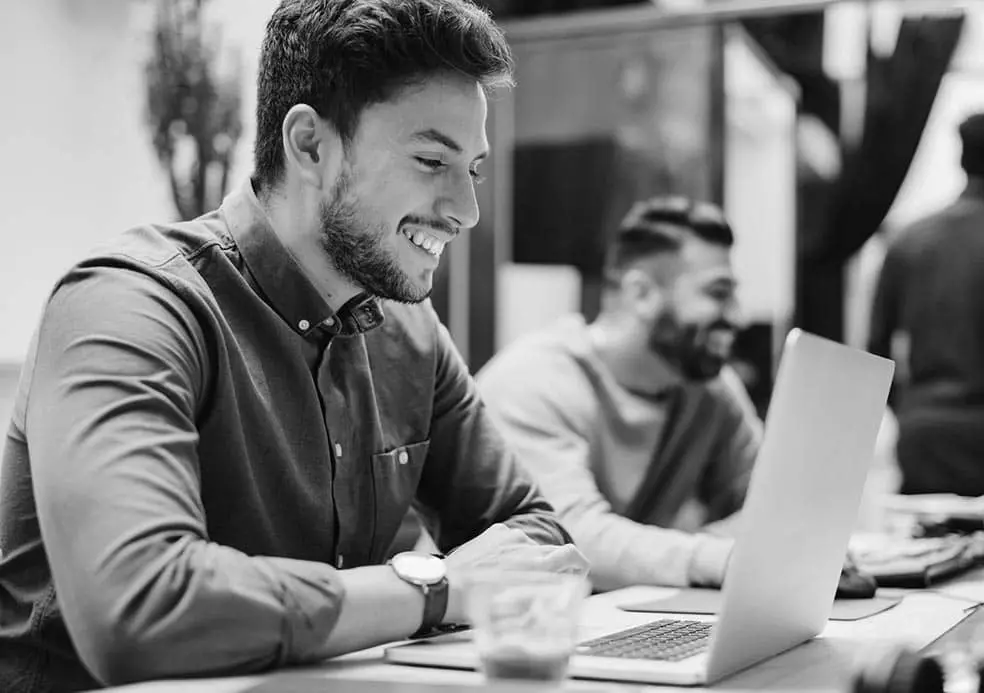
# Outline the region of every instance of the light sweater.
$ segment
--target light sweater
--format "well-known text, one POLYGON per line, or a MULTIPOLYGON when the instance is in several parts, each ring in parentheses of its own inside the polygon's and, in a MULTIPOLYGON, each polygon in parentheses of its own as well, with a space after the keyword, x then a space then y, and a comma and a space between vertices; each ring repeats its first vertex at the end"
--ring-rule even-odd
POLYGON ((721 585, 732 540, 679 528, 695 503, 701 508, 704 522, 722 521, 741 507, 763 428, 737 375, 727 367, 718 378, 704 383, 685 383, 663 397, 633 392, 620 384, 594 351, 585 320, 580 315, 567 317, 540 331, 517 340, 498 353, 477 375, 480 393, 494 421, 534 476, 592 566, 591 577, 596 589, 611 589, 632 584, 683 585, 721 585))

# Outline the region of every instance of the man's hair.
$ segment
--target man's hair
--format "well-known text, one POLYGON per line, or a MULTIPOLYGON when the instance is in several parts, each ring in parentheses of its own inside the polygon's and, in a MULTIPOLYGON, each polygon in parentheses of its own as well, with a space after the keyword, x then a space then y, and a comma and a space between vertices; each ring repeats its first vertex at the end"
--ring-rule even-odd
POLYGON ((622 273, 641 260, 660 254, 678 251, 688 236, 695 236, 707 242, 728 247, 734 244, 733 232, 722 210, 712 203, 695 201, 687 197, 677 196, 668 197, 659 196, 637 202, 624 217, 609 245, 605 268, 605 276, 610 284, 617 283, 622 273))
POLYGON ((290 108, 299 103, 307 104, 336 128, 347 146, 356 130, 364 108, 390 99, 401 89, 442 71, 455 72, 478 80, 486 90, 511 83, 513 59, 503 34, 487 12, 468 0, 283 0, 267 24, 258 70, 255 155, 255 175, 261 187, 273 186, 281 180, 285 164, 282 142, 282 123, 290 108))
POLYGON ((979 113, 970 116, 962 122, 958 129, 962 143, 961 166, 969 176, 984 176, 984 113, 979 113))

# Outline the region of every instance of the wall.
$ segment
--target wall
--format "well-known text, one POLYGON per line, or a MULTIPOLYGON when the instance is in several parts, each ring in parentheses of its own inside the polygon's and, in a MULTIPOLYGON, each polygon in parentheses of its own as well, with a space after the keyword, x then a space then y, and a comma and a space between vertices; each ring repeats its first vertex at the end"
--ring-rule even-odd
MULTIPOLYGON (((48 292, 61 271, 91 247, 135 224, 172 219, 175 215, 165 177, 154 155, 144 120, 142 65, 147 51, 151 3, 128 0, 33 0, 5 3, 0 32, 3 59, 0 63, 0 159, 4 164, 0 176, 0 421, 8 420, 12 386, 48 292)), ((252 150, 255 70, 264 26, 276 0, 212 0, 210 15, 223 25, 228 45, 239 45, 243 66, 244 128, 231 181, 235 184, 248 174, 252 150)))
POLYGON ((139 66, 144 47, 138 33, 137 4, 129 0, 34 0, 29 3, 7 3, 0 31, 5 60, 0 61, 0 91, 6 103, 0 110, 0 186, 4 198, 0 204, 0 362, 21 362, 48 289, 61 271, 89 247, 114 233, 139 222, 165 218, 172 214, 166 184, 158 169, 142 123, 142 99, 139 66))

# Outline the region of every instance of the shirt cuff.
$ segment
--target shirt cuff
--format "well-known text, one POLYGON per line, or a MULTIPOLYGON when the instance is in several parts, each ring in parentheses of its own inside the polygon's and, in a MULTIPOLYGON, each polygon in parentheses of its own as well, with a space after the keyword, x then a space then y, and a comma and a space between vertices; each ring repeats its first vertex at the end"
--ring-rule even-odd
POLYGON ((698 535, 698 539, 688 567, 688 580, 692 586, 719 587, 723 582, 729 557, 734 544, 733 540, 729 538, 706 535, 698 535))
POLYGON ((280 600, 284 615, 281 637, 282 647, 279 659, 279 665, 305 663, 323 658, 329 636, 337 623, 345 595, 344 587, 335 569, 325 564, 277 557, 264 559, 280 568, 280 600))

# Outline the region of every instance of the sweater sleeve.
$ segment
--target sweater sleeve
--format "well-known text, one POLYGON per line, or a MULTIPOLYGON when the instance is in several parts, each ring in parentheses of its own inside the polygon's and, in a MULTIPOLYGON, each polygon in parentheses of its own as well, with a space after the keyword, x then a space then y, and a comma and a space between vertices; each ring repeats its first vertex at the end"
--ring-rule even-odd
POLYGON ((500 354, 478 374, 479 389, 490 413, 523 464, 532 472, 547 498, 591 564, 591 578, 596 588, 611 589, 636 584, 683 586, 689 584, 720 585, 731 544, 731 540, 641 524, 618 515, 598 487, 591 466, 591 442, 598 415, 590 382, 570 356, 516 347, 500 354))

